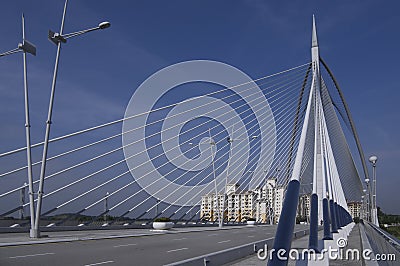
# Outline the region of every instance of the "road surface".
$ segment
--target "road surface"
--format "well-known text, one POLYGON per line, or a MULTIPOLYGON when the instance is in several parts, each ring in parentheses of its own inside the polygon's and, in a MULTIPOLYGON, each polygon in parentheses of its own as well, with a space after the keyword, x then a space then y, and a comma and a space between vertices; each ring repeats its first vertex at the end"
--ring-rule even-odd
POLYGON ((209 231, 169 233, 156 235, 106 239, 38 244, 22 245, 4 247, 0 247, 0 265, 57 265, 55 266, 72 265, 161 265, 179 261, 249 243, 273 237, 277 226, 248 226, 239 228, 235 227, 228 230, 217 230, 209 231))

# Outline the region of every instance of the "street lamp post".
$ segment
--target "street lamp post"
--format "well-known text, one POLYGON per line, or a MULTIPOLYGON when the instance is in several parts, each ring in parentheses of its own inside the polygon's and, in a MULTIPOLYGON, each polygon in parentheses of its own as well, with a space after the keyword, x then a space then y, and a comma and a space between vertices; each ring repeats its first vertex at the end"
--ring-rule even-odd
POLYGON ((65 18, 68 0, 66 0, 64 6, 63 14, 62 18, 60 32, 58 33, 54 33, 50 29, 48 39, 57 45, 57 50, 54 69, 53 76, 48 113, 46 124, 45 138, 44 140, 42 158, 40 176, 39 181, 39 185, 37 205, 35 220, 35 225, 33 231, 33 238, 39 238, 40 236, 39 226, 40 220, 40 216, 42 204, 43 193, 44 181, 46 166, 48 147, 50 132, 53 106, 54 102, 55 89, 58 69, 59 60, 60 56, 61 44, 67 42, 67 39, 81 35, 85 33, 101 29, 105 29, 112 25, 108 22, 102 22, 96 27, 67 34, 63 34, 65 18))
POLYGON ((155 213, 155 217, 157 217, 159 214, 159 205, 160 201, 158 198, 156 201, 155 213))
POLYGON ((364 198, 365 198, 363 194, 361 197, 361 212, 360 216, 362 216, 359 218, 364 219, 365 219, 365 209, 364 198))
POLYGON ((365 179, 366 187, 367 199, 366 203, 367 207, 366 213, 367 211, 367 221, 371 222, 371 196, 369 184, 369 179, 367 179, 369 178, 365 179))
POLYGON ((34 195, 33 184, 32 169, 31 148, 30 127, 29 104, 28 90, 27 73, 27 63, 26 54, 29 53, 36 56, 36 47, 31 43, 25 39, 25 21, 23 13, 22 16, 22 43, 18 43, 18 48, 13 49, 7 52, 0 54, 0 57, 20 52, 23 52, 23 65, 24 87, 24 100, 25 122, 26 148, 27 158, 27 170, 29 189, 29 201, 30 211, 31 233, 32 237, 32 231, 34 227, 34 217, 35 213, 34 206, 34 195))
MULTIPOLYGON (((237 138, 235 139, 233 135, 234 131, 234 127, 232 125, 231 133, 231 137, 228 137, 227 140, 228 144, 229 142, 230 148, 229 146, 229 151, 226 175, 225 188, 224 198, 227 197, 227 193, 226 189, 228 184, 229 174, 229 170, 232 156, 233 144, 234 141, 241 141, 247 139, 245 138, 237 138)), ((258 138, 258 136, 254 135, 250 137, 252 138, 250 139, 254 140, 258 138)), ((225 212, 225 198, 224 201, 223 212, 225 212)))
MULTIPOLYGON (((223 219, 224 213, 221 216, 221 208, 219 202, 217 185, 215 169, 213 148, 212 147, 216 145, 212 138, 211 133, 209 128, 209 141, 211 153, 212 167, 214 181, 216 202, 216 206, 219 223, 219 227, 222 228, 223 226, 223 219)), ((226 182, 225 186, 227 185, 228 179, 228 174, 231 156, 232 156, 231 151, 232 148, 230 148, 229 153, 228 166, 226 178, 226 182)), ((229 144, 231 144, 235 141, 240 141, 245 139, 236 139, 229 137, 228 136, 227 140, 229 144)), ((225 201, 226 191, 225 191, 223 195, 224 195, 224 201, 223 210, 222 209, 223 213, 225 210, 225 201)), ((252 141, 253 140, 258 138, 258 136, 251 136, 252 141)), ((190 142, 189 145, 195 145, 194 143, 190 142)), ((248 171, 252 173, 254 171, 248 171)), ((201 144, 205 144, 203 143, 198 143, 201 144)), ((233 135, 233 130, 232 133, 233 135)), ((225 189, 226 190, 226 186, 225 189)))
POLYGON ((107 218, 108 208, 108 204, 109 192, 106 192, 106 195, 104 199, 104 214, 103 219, 106 224, 107 222, 107 218))
MULTIPOLYGON (((214 157, 213 148, 211 148, 217 144, 212 140, 210 129, 208 130, 209 136, 209 141, 211 156, 212 169, 214 182, 215 196, 216 202, 216 206, 219 224, 219 227, 222 227, 221 215, 220 210, 219 204, 218 193, 216 177, 214 161, 214 157)), ((194 146, 195 144, 191 142, 188 144, 194 146)), ((201 143, 200 141, 199 145, 202 144, 207 144, 205 143, 201 143)))
MULTIPOLYGON (((212 139, 210 129, 208 130, 209 136, 209 142, 211 155, 213 178, 214 180, 216 205, 217 212, 219 224, 219 227, 222 227, 221 215, 220 211, 218 195, 217 183, 216 178, 214 160, 214 156, 212 147, 216 145, 214 141, 212 139)), ((191 142, 188 144, 194 146, 195 144, 191 142)), ((198 143, 201 144, 206 144, 204 143, 198 143)))
POLYGON ((373 170, 373 175, 372 186, 371 191, 372 189, 372 221, 375 225, 379 226, 377 211, 376 196, 376 163, 378 159, 378 157, 376 156, 371 156, 369 159, 370 163, 371 162, 373 170))
POLYGON ((270 187, 271 185, 272 193, 272 203, 271 201, 272 214, 270 218, 270 224, 275 224, 275 216, 276 202, 275 204, 276 198, 276 183, 273 185, 269 183, 270 187))
POLYGON ((218 217, 219 227, 222 228, 223 224, 222 218, 221 215, 221 210, 219 205, 219 201, 217 185, 215 169, 214 160, 214 155, 212 147, 216 145, 214 141, 213 141, 211 137, 211 132, 209 128, 208 133, 209 131, 210 147, 212 164, 212 168, 214 181, 216 198, 216 207, 218 211, 218 213, 217 211, 218 217))
POLYGON ((364 202, 363 200, 364 204, 363 202, 364 206, 364 220, 365 218, 368 222, 368 198, 367 189, 363 189, 363 197, 362 195, 364 202))
MULTIPOLYGON (((233 146, 233 142, 236 141, 241 141, 246 139, 248 138, 234 138, 233 135, 234 131, 232 125, 231 135, 232 136, 227 138, 227 142, 228 142, 230 146, 229 151, 229 155, 227 169, 226 179, 225 186, 228 184, 229 174, 230 163, 232 155, 233 146)), ((251 135, 251 140, 254 140, 258 138, 258 136, 257 135, 253 135, 252 137, 251 135)))

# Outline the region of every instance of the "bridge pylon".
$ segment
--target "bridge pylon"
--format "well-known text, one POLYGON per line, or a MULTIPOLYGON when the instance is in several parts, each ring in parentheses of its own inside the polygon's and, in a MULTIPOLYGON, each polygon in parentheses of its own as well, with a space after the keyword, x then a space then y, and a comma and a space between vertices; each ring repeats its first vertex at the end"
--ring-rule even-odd
MULTIPOLYGON (((328 129, 323 97, 326 93, 325 84, 321 76, 320 67, 320 59, 315 17, 313 16, 311 55, 312 61, 312 78, 311 87, 309 92, 307 105, 292 173, 287 189, 277 230, 273 247, 274 250, 286 250, 285 254, 289 255, 294 228, 299 195, 300 180, 304 177, 302 175, 305 164, 305 154, 306 150, 313 150, 313 162, 312 181, 313 187, 310 199, 310 227, 309 244, 308 248, 318 253, 324 248, 324 243, 331 243, 335 238, 333 234, 337 234, 339 229, 345 226, 351 222, 351 217, 349 215, 346 201, 339 176, 338 169, 336 164, 328 129), (319 226, 323 226, 323 239, 318 239, 318 230, 319 226)), ((287 265, 288 261, 279 259, 276 251, 269 260, 268 266, 287 265)))

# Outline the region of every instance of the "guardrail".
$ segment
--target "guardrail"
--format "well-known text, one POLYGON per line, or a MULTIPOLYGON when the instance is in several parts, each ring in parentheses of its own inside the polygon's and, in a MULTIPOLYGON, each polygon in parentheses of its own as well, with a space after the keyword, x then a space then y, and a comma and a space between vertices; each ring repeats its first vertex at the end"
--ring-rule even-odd
MULTIPOLYGON (((69 231, 78 231, 101 230, 112 230, 135 229, 152 229, 152 224, 141 225, 143 224, 132 224, 124 226, 124 225, 94 226, 76 226, 78 225, 70 226, 40 226, 40 232, 48 232, 69 231)), ((0 233, 25 233, 29 232, 30 227, 21 226, 17 227, 0 227, 0 233)), ((185 228, 218 227, 218 224, 188 224, 186 225, 177 223, 179 224, 174 224, 174 228, 185 228)), ((229 227, 244 226, 246 225, 242 223, 238 224, 229 224, 229 227)))
POLYGON ((363 222, 366 234, 373 252, 376 260, 380 266, 382 265, 386 266, 392 266, 399 265, 400 257, 400 244, 398 240, 378 227, 368 222, 363 222))
POLYGON ((396 238, 384 230, 371 223, 371 227, 373 228, 385 238, 390 243, 397 249, 400 251, 400 240, 396 238))

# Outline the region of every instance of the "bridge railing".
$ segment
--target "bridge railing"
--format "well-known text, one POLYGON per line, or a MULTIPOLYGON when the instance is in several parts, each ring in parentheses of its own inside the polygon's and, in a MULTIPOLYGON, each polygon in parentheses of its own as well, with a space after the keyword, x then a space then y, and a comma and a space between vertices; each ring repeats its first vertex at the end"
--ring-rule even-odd
POLYGON ((400 241, 372 223, 367 222, 363 222, 366 234, 371 247, 373 252, 375 256, 375 260, 377 261, 379 265, 387 265, 389 266, 394 265, 398 265, 398 261, 400 260, 400 241))

